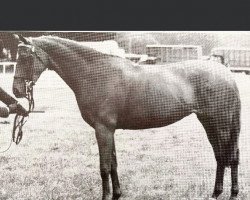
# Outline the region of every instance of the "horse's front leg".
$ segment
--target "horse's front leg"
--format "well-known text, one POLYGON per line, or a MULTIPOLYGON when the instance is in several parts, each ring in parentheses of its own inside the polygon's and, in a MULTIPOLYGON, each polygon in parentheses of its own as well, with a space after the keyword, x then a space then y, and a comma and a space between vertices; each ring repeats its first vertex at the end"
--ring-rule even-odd
POLYGON ((217 199, 223 191, 223 182, 225 169, 225 165, 221 164, 222 163, 217 162, 216 178, 215 183, 214 192, 212 196, 212 198, 217 199))
POLYGON ((114 133, 115 129, 106 126, 106 125, 98 123, 95 127, 96 136, 98 144, 99 149, 100 163, 100 170, 102 181, 102 185, 103 193, 102 200, 106 200, 110 199, 110 191, 109 178, 111 171, 112 152, 113 146, 113 141, 114 133))
POLYGON ((121 191, 119 181, 117 170, 117 164, 116 151, 114 137, 113 138, 113 145, 112 154, 111 171, 111 177, 113 189, 113 200, 117 200, 119 199, 121 195, 121 191))

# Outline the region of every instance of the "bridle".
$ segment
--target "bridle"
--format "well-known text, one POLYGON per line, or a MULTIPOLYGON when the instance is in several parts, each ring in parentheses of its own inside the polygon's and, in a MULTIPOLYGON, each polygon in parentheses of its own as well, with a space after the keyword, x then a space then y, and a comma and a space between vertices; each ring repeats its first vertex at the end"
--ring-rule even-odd
MULTIPOLYGON (((34 47, 30 45, 20 44, 19 47, 22 46, 26 48, 27 48, 28 51, 30 51, 28 56, 27 57, 28 61, 32 61, 31 62, 27 64, 30 64, 29 76, 14 76, 14 79, 21 79, 26 82, 25 83, 26 90, 26 94, 25 98, 28 100, 29 104, 28 114, 32 112, 34 112, 34 107, 35 105, 33 95, 33 86, 35 85, 34 78, 34 59, 35 55, 41 62, 43 62, 41 58, 38 56, 34 50, 34 47)), ((14 119, 13 129, 12 134, 12 141, 16 143, 17 144, 19 144, 23 136, 22 126, 23 128, 23 126, 27 121, 25 116, 20 115, 17 113, 14 119)), ((44 112, 42 111, 35 111, 38 112, 44 112)))
MULTIPOLYGON (((38 54, 34 51, 34 47, 30 45, 22 44, 18 45, 21 46, 25 46, 27 49, 32 50, 30 56, 33 56, 33 62, 31 65, 30 75, 27 79, 27 77, 19 76, 14 75, 14 79, 19 79, 17 78, 24 80, 26 84, 26 94, 25 98, 28 100, 29 104, 28 114, 31 113, 44 113, 44 111, 34 111, 34 104, 35 106, 33 95, 33 87, 35 84, 33 76, 34 76, 34 55, 38 59, 46 66, 45 64, 38 54)), ((14 142, 17 144, 19 144, 22 139, 23 135, 23 133, 22 128, 27 121, 24 116, 17 114, 16 115, 14 119, 12 134, 12 138, 8 147, 8 148, 2 151, 0 151, 0 153, 3 153, 9 150, 11 146, 12 142, 14 142)))

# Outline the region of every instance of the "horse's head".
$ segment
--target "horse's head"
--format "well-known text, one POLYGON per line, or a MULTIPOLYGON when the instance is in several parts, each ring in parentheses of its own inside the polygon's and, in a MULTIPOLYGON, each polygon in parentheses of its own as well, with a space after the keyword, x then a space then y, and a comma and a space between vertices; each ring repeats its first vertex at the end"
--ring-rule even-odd
POLYGON ((27 84, 33 86, 36 82, 40 76, 43 71, 48 67, 49 63, 49 57, 47 53, 43 51, 40 47, 36 46, 33 42, 21 36, 15 36, 19 39, 20 43, 18 46, 18 55, 15 74, 14 78, 13 87, 13 92, 16 97, 19 98, 25 97, 27 93, 27 84))

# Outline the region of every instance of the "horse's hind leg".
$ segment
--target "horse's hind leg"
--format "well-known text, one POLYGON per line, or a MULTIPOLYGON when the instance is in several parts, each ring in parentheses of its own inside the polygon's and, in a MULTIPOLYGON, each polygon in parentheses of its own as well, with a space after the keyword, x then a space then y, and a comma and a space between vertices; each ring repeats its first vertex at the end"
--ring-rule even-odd
POLYGON ((227 135, 229 131, 228 129, 225 129, 223 134, 223 130, 218 130, 216 121, 212 118, 206 116, 198 115, 197 116, 198 118, 202 124, 207 134, 209 141, 211 144, 212 145, 215 156, 217 163, 216 178, 215 182, 214 191, 212 197, 217 199, 219 195, 223 192, 223 183, 225 167, 226 167, 225 163, 221 158, 225 157, 226 153, 225 152, 225 145, 223 145, 223 140, 221 141, 219 141, 219 135, 227 135))
MULTIPOLYGON (((240 113, 236 113, 233 117, 232 122, 231 134, 230 153, 230 157, 231 175, 232 186, 231 189, 231 199, 237 199, 237 196, 239 192, 238 179, 238 173, 239 155, 239 142, 240 124, 240 113)), ((238 112, 240 112, 239 110, 238 112)))
POLYGON ((240 128, 240 118, 239 114, 228 114, 224 119, 220 117, 216 119, 197 115, 198 118, 202 124, 207 134, 209 140, 213 148, 217 164, 216 180, 215 183, 214 192, 212 196, 213 198, 217 198, 223 191, 223 183, 224 173, 225 167, 231 167, 231 176, 232 182, 231 195, 231 199, 236 199, 239 191, 238 182, 238 175, 239 153, 238 143, 240 128))

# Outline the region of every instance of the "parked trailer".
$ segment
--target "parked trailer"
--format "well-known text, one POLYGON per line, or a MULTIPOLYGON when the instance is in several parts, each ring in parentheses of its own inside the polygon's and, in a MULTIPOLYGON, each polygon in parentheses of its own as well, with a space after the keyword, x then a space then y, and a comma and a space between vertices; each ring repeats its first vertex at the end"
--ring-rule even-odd
POLYGON ((194 60, 201 59, 202 55, 202 48, 201 46, 189 45, 147 45, 146 48, 146 52, 148 56, 158 58, 158 63, 171 63, 188 60, 194 60))
POLYGON ((250 48, 241 48, 223 47, 219 47, 217 48, 213 48, 211 51, 211 55, 214 56, 222 56, 224 59, 224 64, 229 67, 231 71, 238 72, 244 72, 248 74, 250 74, 250 48))

